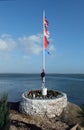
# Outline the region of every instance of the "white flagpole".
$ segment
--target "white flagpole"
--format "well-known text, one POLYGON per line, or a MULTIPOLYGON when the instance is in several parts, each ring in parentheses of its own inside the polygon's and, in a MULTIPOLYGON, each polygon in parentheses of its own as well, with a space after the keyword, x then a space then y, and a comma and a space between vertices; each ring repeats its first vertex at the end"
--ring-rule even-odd
POLYGON ((42 70, 43 68, 42 72, 43 70, 42 74, 43 72, 42 81, 42 95, 45 97, 47 94, 47 88, 45 86, 45 51, 44 38, 44 31, 45 27, 44 22, 45 15, 45 11, 43 11, 43 60, 42 58, 43 62, 43 64, 42 68, 43 66, 42 70))
MULTIPOLYGON (((45 11, 43 11, 43 70, 45 74, 45 52, 44 39, 44 21, 45 15, 45 11)), ((43 85, 45 88, 45 75, 43 78, 43 85)))

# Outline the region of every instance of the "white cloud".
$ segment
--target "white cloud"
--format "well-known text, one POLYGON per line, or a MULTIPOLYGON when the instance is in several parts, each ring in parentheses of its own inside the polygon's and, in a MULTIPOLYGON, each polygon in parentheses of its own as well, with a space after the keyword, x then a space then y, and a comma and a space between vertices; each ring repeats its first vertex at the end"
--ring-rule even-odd
POLYGON ((0 51, 13 51, 11 50, 15 49, 16 45, 16 43, 12 38, 12 37, 6 34, 2 34, 4 35, 1 35, 0 40, 0 51))
POLYGON ((28 40, 31 41, 35 43, 36 42, 37 43, 41 43, 42 41, 42 37, 39 33, 38 35, 33 35, 28 37, 28 40))
MULTIPOLYGON (((11 52, 17 52, 16 54, 18 55, 19 54, 18 51, 21 52, 21 56, 25 58, 23 59, 25 59, 29 58, 32 54, 37 55, 41 53, 42 51, 43 41, 42 34, 40 34, 28 36, 21 37, 16 39, 15 41, 14 37, 13 39, 11 35, 7 34, 2 34, 0 37, 0 55, 6 55, 10 56, 11 54, 11 57, 13 53, 11 52)), ((55 52, 56 49, 54 45, 50 43, 49 47, 49 51, 51 52, 55 52)))
POLYGON ((7 49, 7 45, 5 41, 1 39, 0 40, 0 50, 6 50, 7 49))
POLYGON ((1 38, 7 38, 12 37, 10 36, 12 35, 8 34, 5 33, 1 35, 1 38))
POLYGON ((42 50, 42 45, 41 47, 42 39, 41 35, 34 35, 30 36, 26 37, 27 36, 19 38, 19 45, 20 45, 22 50, 24 50, 24 53, 31 54, 39 54, 42 50))
POLYGON ((49 50, 50 51, 54 52, 55 50, 56 52, 56 49, 54 45, 50 45, 49 50))

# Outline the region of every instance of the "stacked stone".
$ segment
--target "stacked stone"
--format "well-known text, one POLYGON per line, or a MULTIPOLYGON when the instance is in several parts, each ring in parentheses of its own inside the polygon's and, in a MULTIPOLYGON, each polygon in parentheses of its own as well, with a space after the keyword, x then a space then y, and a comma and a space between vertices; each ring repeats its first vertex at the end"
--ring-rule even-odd
POLYGON ((52 118, 53 117, 58 116, 62 113, 63 109, 67 106, 67 95, 65 93, 61 93, 61 96, 59 96, 54 99, 30 99, 25 96, 26 93, 23 93, 22 98, 22 100, 20 104, 20 111, 23 113, 25 113, 29 115, 33 115, 37 116, 35 115, 43 116, 45 115, 52 118))

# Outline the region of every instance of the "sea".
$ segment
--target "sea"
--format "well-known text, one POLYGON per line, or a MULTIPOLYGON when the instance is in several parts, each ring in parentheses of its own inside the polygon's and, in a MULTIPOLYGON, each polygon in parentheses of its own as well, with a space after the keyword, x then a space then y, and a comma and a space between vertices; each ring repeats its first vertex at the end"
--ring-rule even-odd
MULTIPOLYGON (((26 91, 35 89, 40 90, 42 86, 42 80, 40 74, 0 74, 0 97, 5 93, 9 94, 8 95, 8 101, 10 102, 14 102, 21 101, 22 97, 22 93, 26 91)), ((63 92, 67 94, 68 100, 70 102, 74 103, 78 105, 80 105, 84 104, 84 74, 46 74, 46 86, 49 90, 50 89, 63 92)))

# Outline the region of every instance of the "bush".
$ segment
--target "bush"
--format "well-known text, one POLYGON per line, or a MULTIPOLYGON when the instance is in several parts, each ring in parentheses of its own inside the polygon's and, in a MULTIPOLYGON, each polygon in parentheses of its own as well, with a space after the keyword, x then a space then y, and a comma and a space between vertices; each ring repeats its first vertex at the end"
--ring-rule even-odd
POLYGON ((79 117, 81 121, 80 125, 83 127, 84 127, 84 103, 81 107, 81 111, 78 112, 79 116, 77 117, 79 117))
POLYGON ((10 123, 9 113, 10 115, 9 110, 7 103, 8 96, 9 95, 5 94, 1 97, 0 102, 0 130, 9 130, 10 124, 10 123))

